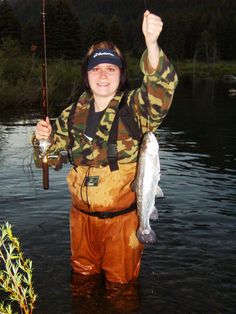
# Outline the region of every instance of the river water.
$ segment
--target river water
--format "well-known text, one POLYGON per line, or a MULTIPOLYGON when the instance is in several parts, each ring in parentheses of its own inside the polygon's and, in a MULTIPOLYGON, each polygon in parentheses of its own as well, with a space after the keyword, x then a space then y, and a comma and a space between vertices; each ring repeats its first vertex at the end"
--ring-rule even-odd
POLYGON ((158 237, 158 244, 146 247, 142 259, 142 268, 137 286, 130 288, 120 289, 115 297, 107 297, 102 285, 98 287, 93 296, 88 294, 72 298, 70 289, 69 240, 69 222, 68 218, 70 201, 65 178, 69 168, 67 165, 60 171, 50 170, 50 190, 42 190, 42 171, 34 167, 30 138, 37 119, 33 113, 25 113, 22 107, 16 112, 1 112, 0 127, 0 223, 7 221, 13 225, 13 232, 20 240, 25 256, 33 260, 33 281, 38 298, 34 312, 42 314, 89 313, 165 313, 235 313, 236 305, 236 96, 230 96, 227 91, 234 86, 210 80, 192 82, 183 79, 178 86, 172 107, 158 134, 160 148, 161 174, 160 184, 166 197, 155 200, 159 211, 159 220, 151 224, 158 237))

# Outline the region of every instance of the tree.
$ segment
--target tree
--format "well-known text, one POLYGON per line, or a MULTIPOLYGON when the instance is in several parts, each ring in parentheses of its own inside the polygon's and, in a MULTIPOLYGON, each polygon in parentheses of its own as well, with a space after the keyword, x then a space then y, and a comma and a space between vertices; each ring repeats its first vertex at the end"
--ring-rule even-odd
POLYGON ((25 48, 26 47, 28 51, 31 48, 32 44, 38 46, 40 41, 39 34, 39 25, 36 25, 32 19, 29 19, 22 27, 22 42, 25 48))
POLYGON ((46 22, 47 44, 48 57, 58 57, 68 59, 79 58, 82 53, 82 38, 81 27, 78 20, 78 16, 74 13, 72 5, 70 0, 53 0, 47 2, 46 11, 46 22))
POLYGON ((2 0, 0 3, 0 41, 4 38, 9 37, 13 39, 20 39, 21 32, 21 28, 12 8, 8 2, 7 0, 2 0))
POLYGON ((108 38, 107 27, 104 16, 102 14, 98 14, 93 16, 87 26, 85 30, 85 36, 86 40, 85 41, 86 47, 88 47, 93 44, 93 43, 98 41, 107 40, 108 38))
POLYGON ((168 56, 172 58, 179 59, 183 58, 185 53, 186 33, 187 23, 184 17, 184 15, 181 19, 180 16, 173 16, 172 14, 168 15, 167 15, 164 21, 164 25, 163 30, 160 36, 159 42, 164 51, 168 52, 168 56))
POLYGON ((125 48, 125 42, 124 38, 123 29, 122 29, 118 19, 116 16, 113 16, 109 24, 108 33, 108 39, 114 43, 119 49, 123 51, 125 48))

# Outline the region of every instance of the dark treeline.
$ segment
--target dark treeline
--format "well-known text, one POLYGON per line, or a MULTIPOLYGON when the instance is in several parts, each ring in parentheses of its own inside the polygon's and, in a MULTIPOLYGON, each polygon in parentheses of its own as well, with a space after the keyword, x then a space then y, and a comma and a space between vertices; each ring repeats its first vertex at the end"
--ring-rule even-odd
MULTIPOLYGON (((61 111, 58 106, 64 105, 67 98, 72 96, 77 97, 82 87, 80 70, 81 60, 90 44, 95 41, 107 39, 113 41, 125 54, 128 64, 131 84, 135 84, 140 79, 139 58, 145 46, 141 28, 142 18, 146 3, 151 12, 160 15, 164 22, 164 27, 159 40, 161 46, 172 60, 179 75, 183 74, 201 77, 222 77, 226 74, 236 73, 235 63, 236 57, 236 0, 230 0, 114 0, 46 0, 46 25, 47 43, 49 100, 50 112, 55 115, 61 111)), ((41 0, 0 0, 0 118, 3 111, 24 104, 22 108, 40 106, 42 82, 42 58, 41 53, 42 49, 41 0)))
MULTIPOLYGON (((53 58, 76 59, 81 57, 92 42, 103 39, 108 39, 113 41, 123 50, 135 57, 140 55, 144 47, 143 37, 140 30, 142 18, 146 3, 148 8, 153 12, 161 16, 164 22, 164 28, 160 38, 160 44, 170 57, 176 60, 195 59, 205 62, 213 62, 217 60, 236 60, 236 0, 146 0, 47 0, 46 5, 47 16, 46 14, 47 36, 48 56, 53 58)), ((25 49, 29 49, 34 44, 39 48, 41 40, 40 12, 41 0, 2 0, 0 4, 0 40, 8 36, 19 40, 25 49)))

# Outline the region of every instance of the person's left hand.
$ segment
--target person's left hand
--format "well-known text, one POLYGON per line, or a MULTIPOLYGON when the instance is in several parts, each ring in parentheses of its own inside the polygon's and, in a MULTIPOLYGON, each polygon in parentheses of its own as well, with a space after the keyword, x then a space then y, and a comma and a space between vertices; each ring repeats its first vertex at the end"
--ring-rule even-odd
POLYGON ((146 44, 147 46, 156 43, 162 30, 163 24, 163 23, 160 17, 151 13, 149 12, 151 11, 146 10, 144 13, 142 28, 143 33, 145 38, 146 44))

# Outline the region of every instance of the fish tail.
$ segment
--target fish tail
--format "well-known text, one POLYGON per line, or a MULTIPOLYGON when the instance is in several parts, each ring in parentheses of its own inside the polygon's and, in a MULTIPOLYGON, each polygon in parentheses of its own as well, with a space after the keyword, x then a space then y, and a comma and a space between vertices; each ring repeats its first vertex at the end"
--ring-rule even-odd
POLYGON ((140 243, 145 244, 152 244, 156 242, 157 242, 156 234, 155 233, 152 229, 148 230, 148 233, 146 230, 146 232, 141 230, 141 228, 139 228, 137 232, 137 237, 140 242, 140 243))

